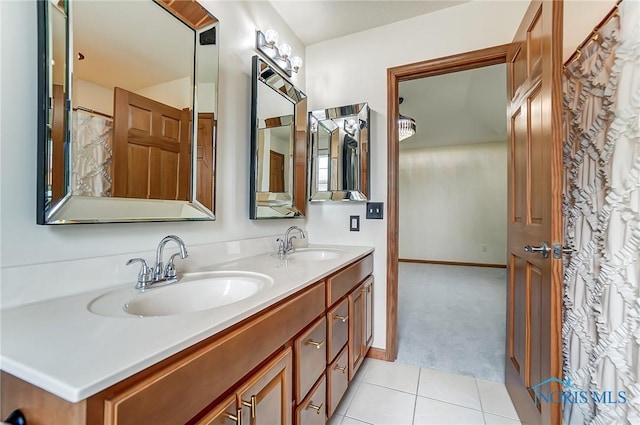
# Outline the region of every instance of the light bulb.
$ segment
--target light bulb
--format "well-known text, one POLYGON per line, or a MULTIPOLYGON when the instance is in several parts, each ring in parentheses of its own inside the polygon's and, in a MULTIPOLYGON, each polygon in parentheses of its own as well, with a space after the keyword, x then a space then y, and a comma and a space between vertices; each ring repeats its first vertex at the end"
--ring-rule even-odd
POLYGON ((303 61, 300 57, 296 56, 291 59, 291 64, 294 72, 299 72, 297 71, 301 68, 303 61))
POLYGON ((290 45, 286 44, 283 44, 279 46, 279 54, 282 59, 285 60, 289 57, 292 51, 292 49, 290 45))
POLYGON ((266 45, 271 48, 273 48, 277 42, 279 37, 278 32, 272 29, 269 29, 264 33, 266 45))

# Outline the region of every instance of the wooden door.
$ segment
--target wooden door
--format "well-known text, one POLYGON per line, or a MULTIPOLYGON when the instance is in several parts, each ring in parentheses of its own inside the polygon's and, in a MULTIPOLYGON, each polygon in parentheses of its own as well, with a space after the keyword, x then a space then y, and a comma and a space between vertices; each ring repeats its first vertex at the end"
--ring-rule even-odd
POLYGON ((235 394, 233 394, 210 410, 205 416, 198 421, 195 425, 230 425, 234 423, 241 424, 238 418, 241 414, 241 409, 237 409, 236 398, 235 394))
POLYGON ((349 381, 353 378, 363 360, 363 343, 365 330, 364 326, 365 322, 365 292, 364 285, 360 284, 349 296, 349 316, 350 320, 349 341, 349 381))
POLYGON ((363 328, 364 332, 363 339, 363 356, 366 356, 368 349, 371 347, 373 338, 373 277, 369 277, 364 284, 365 298, 365 312, 364 317, 365 319, 363 328))
POLYGON ((197 165, 196 188, 196 199, 202 204, 213 212, 214 192, 214 177, 215 151, 215 133, 216 123, 213 113, 198 113, 197 144, 197 165))
POLYGON ((284 192, 285 168, 285 157, 283 154, 270 150, 270 157, 269 192, 276 193, 280 192, 284 192))
POLYGON ((113 166, 114 170, 113 183, 113 197, 176 200, 189 200, 190 164, 191 153, 189 131, 189 114, 187 110, 180 110, 125 90, 115 87, 114 110, 113 166))
POLYGON ((558 1, 532 2, 517 33, 507 60, 509 92, 508 119, 509 144, 508 223, 508 262, 506 382, 509 393, 523 422, 534 424, 561 424, 561 405, 536 399, 535 391, 561 391, 557 382, 535 387, 550 378, 561 380, 561 331, 562 263, 550 253, 546 258, 539 252, 525 252, 525 246, 539 247, 545 244, 550 247, 561 240, 561 180, 562 176, 561 141, 561 87, 562 3, 558 1))
POLYGON ((52 111, 50 135, 51 141, 51 183, 51 205, 64 197, 66 193, 65 180, 66 169, 65 162, 65 108, 64 106, 65 100, 64 86, 53 83, 52 90, 52 111))
POLYGON ((293 400, 292 381, 292 348, 287 348, 258 372, 254 374, 238 392, 238 405, 242 407, 242 424, 261 425, 291 425, 292 421, 293 400))

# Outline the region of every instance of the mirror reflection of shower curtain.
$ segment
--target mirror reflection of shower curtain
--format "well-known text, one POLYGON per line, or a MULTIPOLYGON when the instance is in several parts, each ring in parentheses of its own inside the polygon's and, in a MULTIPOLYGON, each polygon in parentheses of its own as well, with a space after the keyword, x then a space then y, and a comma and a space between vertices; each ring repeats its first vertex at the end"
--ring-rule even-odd
POLYGON ((343 186, 342 190, 359 190, 358 179, 358 141, 352 136, 346 133, 343 140, 343 160, 342 177, 343 186))
POLYGON ((111 196, 112 181, 111 172, 112 146, 112 134, 113 120, 108 118, 90 114, 83 111, 78 110, 73 112, 72 150, 71 155, 71 173, 70 186, 72 195, 104 197, 111 196))

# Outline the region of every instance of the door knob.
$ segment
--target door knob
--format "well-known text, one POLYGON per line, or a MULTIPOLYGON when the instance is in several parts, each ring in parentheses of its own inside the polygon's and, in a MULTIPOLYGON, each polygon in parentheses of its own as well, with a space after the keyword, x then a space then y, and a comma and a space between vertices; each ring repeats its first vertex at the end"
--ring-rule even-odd
POLYGON ((524 247, 524 251, 530 253, 538 253, 544 258, 548 258, 551 249, 547 243, 546 242, 542 242, 540 246, 535 246, 527 245, 524 247))

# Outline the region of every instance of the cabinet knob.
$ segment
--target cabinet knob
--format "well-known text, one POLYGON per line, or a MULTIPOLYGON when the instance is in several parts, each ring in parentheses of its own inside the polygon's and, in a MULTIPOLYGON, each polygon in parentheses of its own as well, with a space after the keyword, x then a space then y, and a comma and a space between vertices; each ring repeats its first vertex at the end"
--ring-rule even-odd
POLYGON ((336 363, 336 365, 334 369, 337 370, 341 371, 344 375, 346 372, 347 366, 345 365, 344 367, 340 367, 339 364, 336 363))
POLYGON ((348 317, 349 316, 341 316, 337 315, 333 318, 336 320, 341 320, 343 323, 347 321, 348 317))
POLYGON ((253 395, 252 394, 251 399, 250 403, 249 401, 242 400, 242 405, 248 407, 250 407, 252 420, 256 418, 256 397, 257 396, 253 395))
POLYGON ((305 343, 308 345, 312 345, 319 349, 324 345, 325 341, 316 342, 312 340, 309 340, 305 343))
POLYGON ((223 416, 234 421, 238 425, 242 425, 242 409, 240 408, 241 409, 237 409, 237 412, 235 416, 227 412, 224 413, 223 416))
POLYGON ((312 401, 310 401, 306 408, 309 409, 314 409, 318 415, 321 413, 321 410, 323 406, 322 402, 320 405, 314 405, 312 401))

